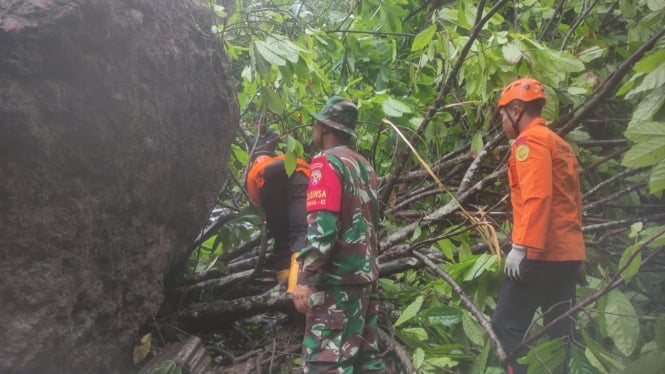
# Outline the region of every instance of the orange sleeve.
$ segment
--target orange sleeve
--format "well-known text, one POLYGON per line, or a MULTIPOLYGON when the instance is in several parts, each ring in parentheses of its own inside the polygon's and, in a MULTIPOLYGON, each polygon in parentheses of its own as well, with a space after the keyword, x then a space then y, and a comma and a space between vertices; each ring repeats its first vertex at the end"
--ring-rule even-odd
POLYGON ((274 158, 266 156, 259 156, 253 163, 247 174, 246 187, 249 196, 253 203, 257 205, 261 206, 261 199, 259 190, 263 185, 264 182, 263 177, 263 171, 266 165, 273 161, 274 158))
POLYGON ((513 243, 533 248, 544 249, 551 214, 553 189, 552 184, 552 160, 549 148, 546 142, 533 136, 529 136, 525 141, 512 149, 519 186, 521 193, 521 214, 518 221, 514 222, 513 243))

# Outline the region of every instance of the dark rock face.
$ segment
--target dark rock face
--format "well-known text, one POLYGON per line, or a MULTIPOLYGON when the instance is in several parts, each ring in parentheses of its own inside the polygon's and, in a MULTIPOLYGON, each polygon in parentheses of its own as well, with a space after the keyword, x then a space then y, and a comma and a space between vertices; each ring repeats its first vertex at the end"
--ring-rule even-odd
POLYGON ((205 6, 189 0, 0 0, 0 373, 131 372, 131 352, 140 327, 156 314, 162 301, 165 276, 187 256, 186 249, 204 223, 223 179, 230 146, 239 118, 233 79, 228 72, 220 42, 206 33, 212 18, 205 6))

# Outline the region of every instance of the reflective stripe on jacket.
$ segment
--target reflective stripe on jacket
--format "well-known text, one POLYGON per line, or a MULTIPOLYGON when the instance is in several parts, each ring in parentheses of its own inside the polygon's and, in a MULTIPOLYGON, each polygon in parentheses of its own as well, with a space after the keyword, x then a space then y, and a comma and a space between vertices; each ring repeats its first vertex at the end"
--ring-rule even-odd
POLYGON ((511 147, 511 154, 508 164, 514 225, 512 235, 513 243, 528 247, 527 258, 533 260, 556 261, 576 261, 585 259, 585 248, 581 221, 582 207, 577 159, 571 146, 546 126, 544 118, 537 118, 528 124, 522 131, 511 147))

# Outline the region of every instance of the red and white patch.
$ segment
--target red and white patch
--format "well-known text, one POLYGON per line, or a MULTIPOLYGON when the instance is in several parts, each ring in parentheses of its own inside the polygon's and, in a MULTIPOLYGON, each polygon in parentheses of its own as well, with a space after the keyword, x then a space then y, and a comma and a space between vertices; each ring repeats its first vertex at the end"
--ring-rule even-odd
POLYGON ((341 207, 342 187, 341 182, 337 174, 324 156, 318 156, 313 159, 310 165, 310 178, 307 193, 306 205, 307 211, 327 210, 333 212, 339 212, 341 207))

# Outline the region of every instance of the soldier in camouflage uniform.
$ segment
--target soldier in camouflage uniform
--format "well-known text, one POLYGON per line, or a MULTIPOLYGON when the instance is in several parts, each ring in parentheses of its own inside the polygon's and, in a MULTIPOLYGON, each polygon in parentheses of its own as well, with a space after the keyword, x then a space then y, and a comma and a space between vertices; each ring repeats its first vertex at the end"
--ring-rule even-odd
POLYGON ((377 322, 378 316, 378 290, 377 239, 378 217, 377 178, 375 172, 367 160, 347 146, 351 136, 357 136, 354 131, 358 114, 356 105, 344 98, 335 96, 329 99, 322 111, 312 115, 317 120, 313 129, 313 143, 323 151, 312 159, 307 197, 307 243, 297 258, 299 266, 297 284, 293 293, 294 304, 298 310, 306 314, 306 327, 303 346, 305 373, 378 373, 386 371, 378 350, 377 322))

